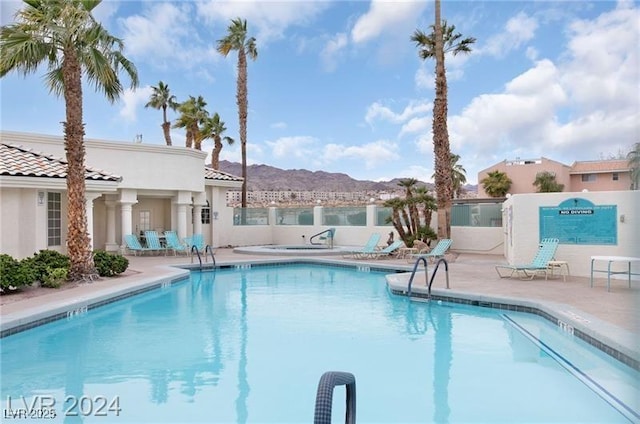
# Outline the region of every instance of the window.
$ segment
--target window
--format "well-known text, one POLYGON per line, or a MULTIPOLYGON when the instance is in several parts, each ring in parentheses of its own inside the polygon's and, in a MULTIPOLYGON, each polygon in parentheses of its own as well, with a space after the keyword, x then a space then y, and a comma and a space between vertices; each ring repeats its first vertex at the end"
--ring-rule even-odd
POLYGON ((139 230, 142 235, 144 231, 151 230, 150 219, 150 211, 140 211, 139 214, 139 230))
POLYGON ((47 242, 48 246, 61 246, 61 193, 47 193, 47 242))
POLYGON ((596 181, 596 175, 594 174, 582 174, 581 177, 582 182, 592 182, 596 181))
POLYGON ((618 172, 614 172, 612 175, 612 180, 614 181, 618 181, 619 179, 619 174, 618 172))
POLYGON ((210 204, 208 200, 206 202, 206 206, 203 206, 201 210, 201 223, 204 224, 210 224, 211 222, 211 217, 210 204))

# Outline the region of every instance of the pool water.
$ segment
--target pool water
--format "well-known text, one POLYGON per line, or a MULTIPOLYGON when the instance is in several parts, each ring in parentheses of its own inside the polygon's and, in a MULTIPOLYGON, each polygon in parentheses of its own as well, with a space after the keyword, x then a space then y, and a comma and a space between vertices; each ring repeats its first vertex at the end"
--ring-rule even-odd
MULTIPOLYGON (((5 411, 8 397, 15 409, 22 403, 54 399, 56 417, 46 422, 112 422, 125 423, 196 422, 261 423, 312 422, 318 381, 325 371, 345 371, 355 374, 357 387, 357 423, 452 422, 558 422, 603 423, 639 421, 640 374, 537 316, 461 305, 413 302, 388 293, 383 272, 307 264, 289 264, 281 266, 254 266, 193 273, 188 280, 1 339, 1 394, 5 411)), ((345 389, 337 387, 334 399, 334 422, 344 422, 345 389)))

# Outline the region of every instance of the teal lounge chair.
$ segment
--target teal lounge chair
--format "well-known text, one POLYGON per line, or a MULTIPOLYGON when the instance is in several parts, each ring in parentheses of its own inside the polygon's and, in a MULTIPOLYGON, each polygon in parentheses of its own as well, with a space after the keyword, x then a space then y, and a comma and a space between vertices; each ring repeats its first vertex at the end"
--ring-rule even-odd
POLYGON ((415 260, 422 257, 428 259, 432 262, 439 258, 443 258, 448 250, 452 244, 452 239, 441 239, 438 243, 429 253, 425 253, 414 254, 410 256, 415 260))
POLYGON ((192 247, 196 245, 196 249, 200 252, 204 252, 205 246, 204 242, 204 238, 202 234, 194 234, 190 237, 188 237, 184 239, 185 242, 188 246, 189 251, 191 251, 192 247))
POLYGON ((181 242, 176 232, 177 231, 165 231, 164 233, 166 241, 166 245, 167 249, 173 251, 175 256, 179 253, 187 255, 190 251, 190 247, 186 244, 181 242))
POLYGON ((392 254, 398 249, 404 245, 404 242, 401 240, 396 240, 391 244, 384 248, 384 249, 376 251, 372 256, 376 259, 385 258, 383 257, 388 257, 392 254))
POLYGON ((348 258, 361 259, 371 257, 376 254, 379 250, 377 245, 381 237, 379 233, 372 233, 367 243, 360 249, 353 250, 345 253, 342 257, 348 258))
POLYGON ((137 256, 139 252, 140 255, 153 250, 142 246, 140 242, 137 237, 133 234, 129 234, 124 236, 124 240, 128 251, 136 256, 137 256))
POLYGON ((549 262, 553 260, 560 240, 556 238, 546 238, 541 241, 536 255, 530 264, 516 265, 497 265, 495 268, 500 278, 510 278, 515 275, 524 280, 532 280, 537 274, 544 274, 546 280, 549 267, 549 262), (502 269, 504 274, 499 271, 502 269))
POLYGON ((145 231, 145 237, 148 250, 149 249, 159 253, 163 252, 166 256, 167 248, 161 244, 159 236, 157 232, 152 230, 145 231))

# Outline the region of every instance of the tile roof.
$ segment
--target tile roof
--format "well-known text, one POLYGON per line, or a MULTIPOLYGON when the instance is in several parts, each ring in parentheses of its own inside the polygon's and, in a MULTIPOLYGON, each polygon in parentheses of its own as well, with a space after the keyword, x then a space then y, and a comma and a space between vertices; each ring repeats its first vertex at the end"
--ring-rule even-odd
POLYGON ((228 181, 236 181, 240 182, 243 181, 243 178, 232 175, 212 168, 206 165, 205 170, 205 179, 213 180, 228 181))
POLYGON ((570 171, 571 174, 589 173, 621 172, 629 172, 628 160, 601 160, 599 161, 577 161, 572 164, 570 171))
MULTIPOLYGON (((66 178, 67 174, 67 162, 63 160, 50 155, 43 154, 24 147, 6 143, 0 143, 0 175, 9 176, 23 176, 36 177, 59 178, 66 178)), ((122 177, 99 170, 85 167, 85 179, 99 181, 113 181, 118 182, 122 180, 122 177)))

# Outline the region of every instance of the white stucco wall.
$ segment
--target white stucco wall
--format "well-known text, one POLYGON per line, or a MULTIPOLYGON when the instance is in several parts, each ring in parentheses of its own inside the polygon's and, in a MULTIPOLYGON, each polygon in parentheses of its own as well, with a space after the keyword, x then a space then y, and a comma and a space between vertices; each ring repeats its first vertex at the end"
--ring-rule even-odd
MULTIPOLYGON (((595 192, 528 194, 513 195, 505 201, 503 206, 504 244, 504 254, 510 264, 525 264, 531 262, 537 251, 539 241, 539 207, 553 207, 568 199, 579 198, 588 200, 596 205, 617 205, 617 245, 609 245, 560 244, 555 259, 568 261, 572 275, 581 276, 590 276, 590 257, 594 255, 627 256, 640 257, 640 191, 618 191, 616 192, 595 192), (511 219, 507 216, 511 209, 511 219), (624 216, 623 223, 620 216, 624 216)), ((636 263, 631 270, 636 273, 640 272, 640 266, 636 263)))

